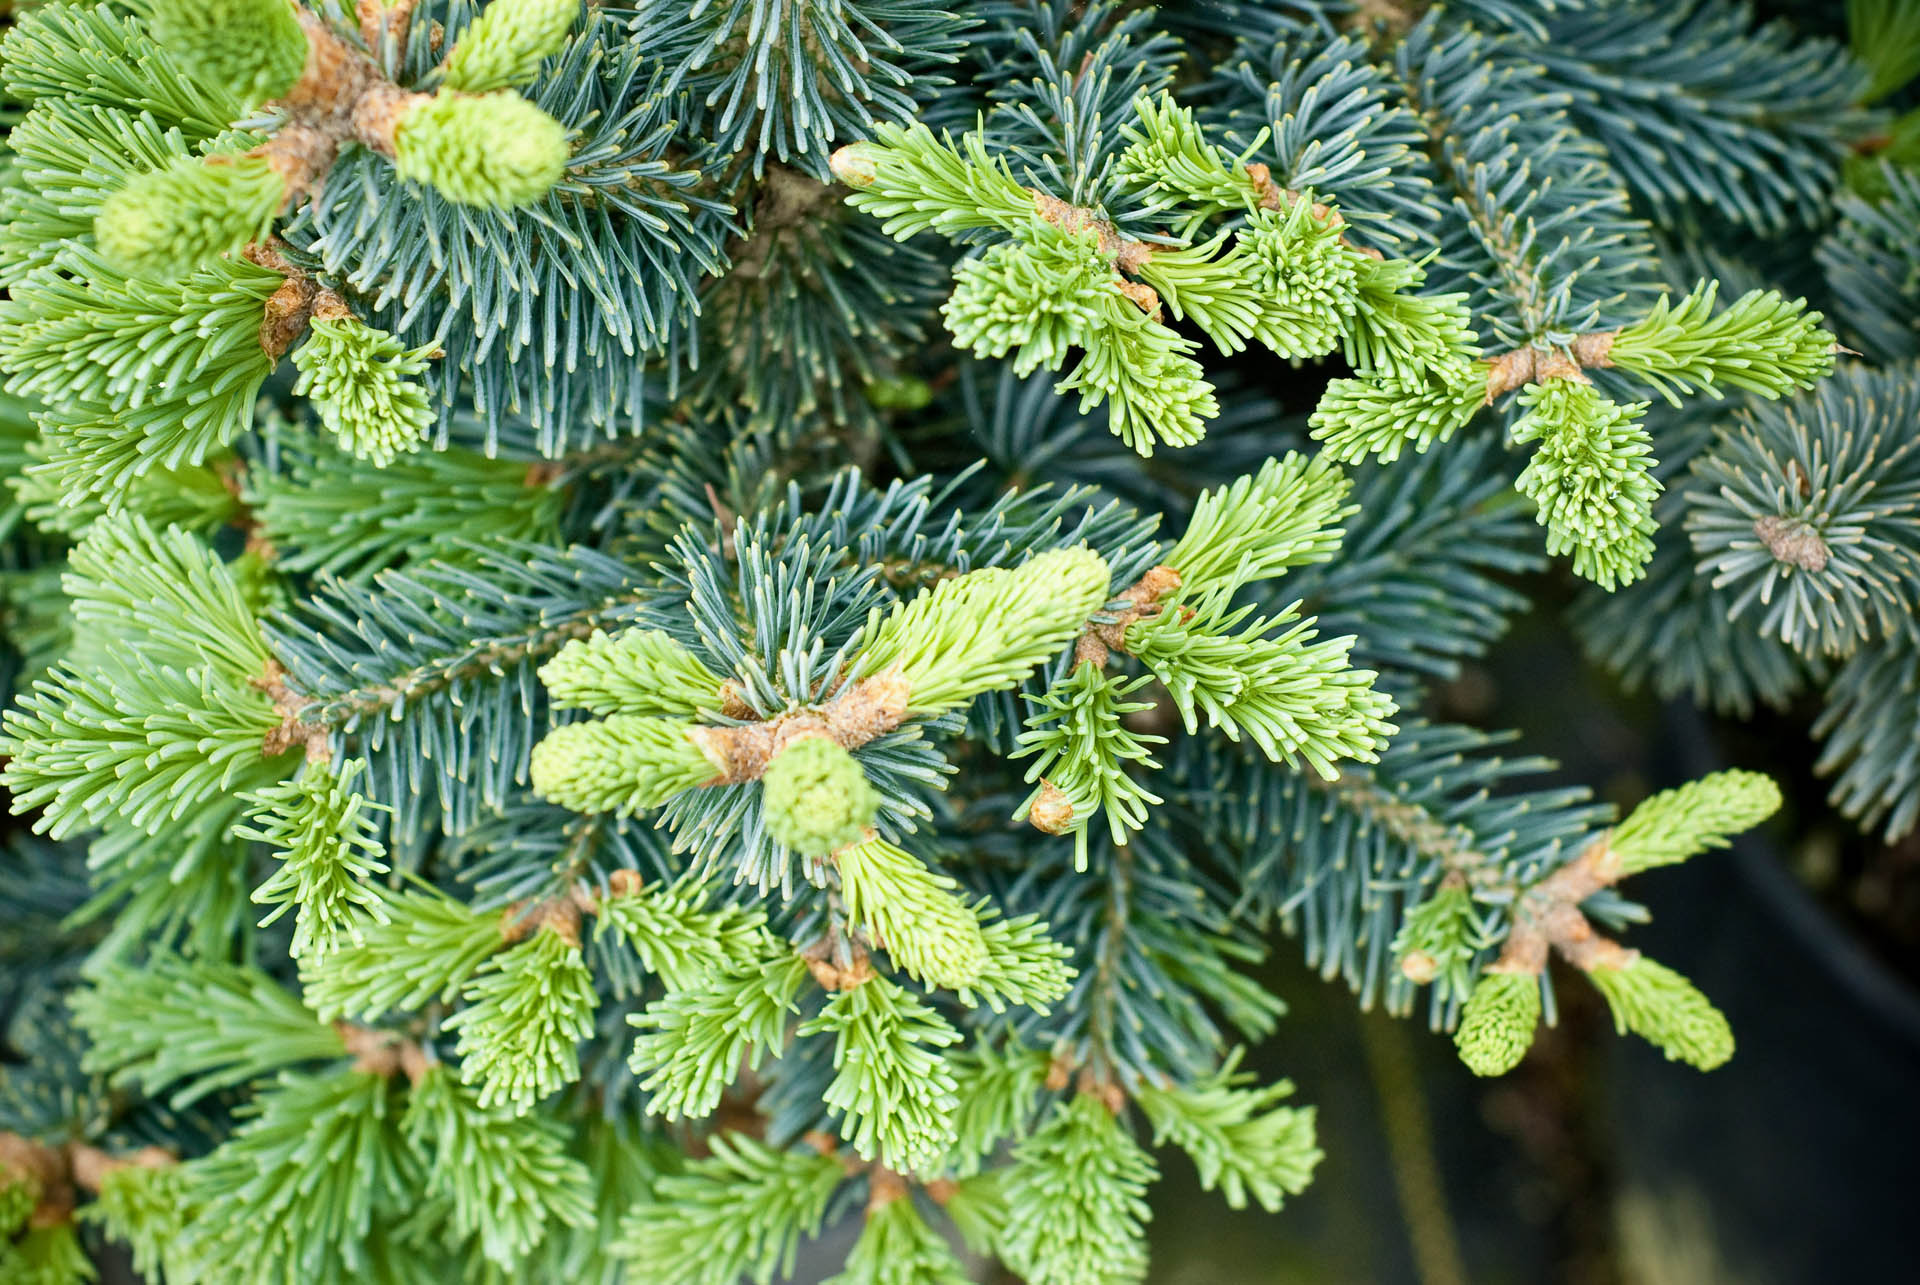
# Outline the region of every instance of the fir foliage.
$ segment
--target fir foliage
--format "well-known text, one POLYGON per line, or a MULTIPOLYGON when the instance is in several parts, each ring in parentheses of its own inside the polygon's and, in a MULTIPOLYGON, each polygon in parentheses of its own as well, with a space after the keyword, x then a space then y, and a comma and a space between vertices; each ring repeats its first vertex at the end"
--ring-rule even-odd
POLYGON ((536 78, 542 61, 560 50, 580 12, 579 0, 491 0, 477 19, 458 36, 446 58, 443 82, 450 89, 474 94, 526 84, 536 78))
POLYGON ((1651 960, 1640 956, 1621 967, 1595 967, 1587 975, 1606 998, 1620 1033, 1634 1032, 1662 1049, 1669 1060, 1679 1060, 1705 1071, 1724 1064, 1734 1053, 1734 1040, 1725 1018, 1685 977, 1651 960))
POLYGON ((95 239, 105 258, 130 274, 163 278, 263 239, 267 228, 286 198, 284 179, 262 158, 182 158, 133 180, 103 203, 95 222, 95 239))
POLYGON ((691 1162, 684 1172, 662 1177, 625 1221, 620 1249, 623 1255, 664 1285, 730 1285, 744 1278, 763 1285, 790 1274, 800 1237, 817 1233, 829 1201, 846 1176, 837 1158, 806 1148, 782 1150, 740 1133, 719 1133, 712 1138, 712 1156, 691 1162))
POLYGON ((1005 1222, 998 1235, 998 1250, 1009 1266, 1037 1285, 1104 1285, 1143 1279, 1147 1263, 1143 1234, 1148 1212, 1143 1196, 1157 1172, 1153 1161, 1096 1095, 1078 1094, 1056 1104, 1046 1120, 1015 1148, 1013 1162, 1005 1181, 1005 1222))
POLYGON ((307 61, 308 43, 297 22, 294 9, 286 0, 154 0, 146 12, 147 26, 155 40, 177 58, 185 70, 197 78, 226 88, 248 103, 278 97, 291 88, 307 61))
POLYGON ((253 826, 236 832, 239 837, 271 845, 282 864, 275 874, 253 892, 253 902, 275 907, 261 923, 264 928, 292 910, 297 912, 290 952, 296 959, 321 958, 354 932, 357 918, 363 914, 377 922, 385 920, 385 906, 369 878, 388 872, 385 847, 376 836, 377 819, 365 799, 353 790, 354 778, 365 769, 364 761, 343 763, 337 773, 311 767, 294 780, 248 795, 253 826))
POLYGON ((0 852, 6 1127, 111 1158, 74 1212, 17 1228, 39 1195, 0 1181, 0 1278, 81 1278, 90 1222, 176 1285, 553 1280, 719 1285, 833 1273, 843 1285, 958 1285, 949 1235, 1036 1285, 1144 1280, 1151 1143, 1178 1147, 1227 1204, 1279 1209, 1318 1165, 1314 1110, 1240 1068, 1285 1010, 1259 964, 1284 935, 1322 975, 1454 1037, 1476 1073, 1510 1069, 1554 1010, 1546 958, 1586 970, 1627 1030, 1700 1067, 1732 1053, 1727 1024, 1687 982, 1634 952, 1618 878, 1724 844, 1780 802, 1764 777, 1735 770, 1655 795, 1623 820, 1494 732, 1430 721, 1539 590, 1545 549, 1587 580, 1573 626, 1587 652, 1632 681, 1733 712, 1804 700, 1840 810, 1896 836, 1920 820, 1920 477, 1913 448, 1920 305, 1912 30, 1885 0, 1848 5, 1852 48, 1726 1, 1366 6, 1299 0, 1163 9, 1117 2, 431 0, 353 6, 341 0, 38 0, 7 22, 0 162, 0 680, 8 686, 0 775, 25 834, 0 852))
POLYGON ((492 957, 469 981, 462 992, 466 1005, 445 1022, 446 1029, 460 1031, 458 1047, 463 1082, 479 1086, 477 1105, 482 1111, 506 1106, 523 1115, 536 1103, 579 1077, 577 1043, 591 1033, 597 998, 579 946, 551 924, 542 924, 525 941, 492 957))
POLYGON ((1608 844, 1627 874, 1680 861, 1702 851, 1725 846, 1731 836, 1756 826, 1780 807, 1780 788, 1767 776, 1751 772, 1726 770, 1645 799, 1614 831, 1608 844))
POLYGON ((546 195, 563 176, 569 153, 564 127, 527 100, 509 91, 473 95, 439 94, 411 109, 395 129, 394 171, 401 179, 426 185, 456 205, 504 211, 529 205, 546 195))
POLYGON ((959 1042, 960 1036, 938 1013, 890 981, 878 977, 837 992, 817 1016, 799 1028, 800 1035, 827 1033, 834 1037, 833 1078, 821 1095, 821 1102, 836 1116, 839 1133, 864 1159, 878 1159, 890 1169, 906 1172, 933 1168, 955 1140, 956 1081, 940 1051, 959 1042))
POLYGON ((1499 1076, 1517 1066, 1532 1043, 1541 1014, 1540 981, 1533 974, 1487 972, 1478 979, 1464 1007, 1455 1039, 1462 1061, 1478 1076, 1499 1076))
POLYGON ((437 350, 431 346, 405 350, 393 336, 350 317, 315 319, 307 341, 294 353, 294 363, 300 374, 293 391, 309 398, 322 423, 349 453, 383 468, 398 455, 419 450, 436 418, 417 379, 437 350))

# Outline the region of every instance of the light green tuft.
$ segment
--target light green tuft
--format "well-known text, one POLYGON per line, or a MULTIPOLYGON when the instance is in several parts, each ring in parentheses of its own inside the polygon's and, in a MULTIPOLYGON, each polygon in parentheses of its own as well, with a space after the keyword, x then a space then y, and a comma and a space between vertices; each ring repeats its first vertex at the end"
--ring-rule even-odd
POLYGON ((1538 977, 1529 973, 1483 973, 1468 999, 1454 1040, 1462 1060, 1477 1076, 1494 1076, 1503 1074, 1517 1066, 1531 1045, 1542 1011, 1538 977))
POLYGON ((459 36, 445 62, 444 84, 451 89, 476 94, 526 84, 535 78, 544 59, 560 51, 581 11, 580 0, 492 0, 478 18, 459 36))
POLYGON ((236 252, 249 243, 264 239, 286 196, 285 182, 262 157, 184 158, 135 178, 103 203, 95 224, 95 238, 101 253, 128 273, 163 278, 182 277, 209 259, 236 252))
POLYGON ((286 94, 302 74, 308 55, 308 41, 288 0, 152 0, 147 25, 153 37, 189 74, 229 90, 250 104, 286 94))
POLYGON ((1516 400, 1526 412, 1509 433, 1515 443, 1538 441, 1533 457, 1516 481, 1516 488, 1538 504, 1537 521, 1548 529, 1547 549, 1551 555, 1571 554, 1574 572, 1608 590, 1641 578, 1653 552, 1653 503, 1662 487, 1652 474, 1651 437, 1639 420, 1647 403, 1616 404, 1584 381, 1554 378, 1527 387, 1516 400))
POLYGON ((564 174, 569 153, 564 126, 529 102, 510 91, 471 96, 444 91, 411 110, 396 128, 394 166, 401 178, 430 186, 448 201, 467 206, 504 210, 528 206, 546 195, 564 174))
POLYGON ((776 841, 805 856, 821 856, 858 841, 872 823, 880 800, 854 756, 834 741, 824 736, 810 736, 794 741, 774 756, 762 778, 763 810, 768 832, 776 841))
POLYGON ((624 816, 663 804, 674 795, 712 780, 719 770, 690 737, 691 722, 618 713, 602 721, 571 724, 554 728, 531 751, 530 777, 534 792, 550 801, 582 813, 612 812, 624 816))
POLYGON ((1760 773, 1730 769, 1654 795, 1643 801, 1614 831, 1609 844, 1625 874, 1679 862, 1702 851, 1726 846, 1729 837, 1748 829, 1772 815, 1781 804, 1781 791, 1772 779, 1760 773))
POLYGON ((875 836, 835 854, 848 918, 862 928, 907 974, 930 985, 959 990, 981 983, 991 960, 979 916, 956 893, 954 879, 933 873, 913 855, 875 836))
POLYGON ((1663 1050, 1668 1059, 1681 1061, 1702 1070, 1711 1070, 1730 1060, 1736 1046, 1731 1028, 1719 1010, 1684 976, 1646 957, 1636 957, 1623 968, 1595 967, 1587 975, 1606 998, 1620 1033, 1631 1031, 1663 1050))
POLYGON ((627 629, 612 635, 596 629, 588 638, 571 640, 538 672, 556 708, 585 708, 596 714, 617 713, 689 717, 704 708, 719 707, 723 680, 686 647, 661 630, 627 629))
POLYGON ((1110 577, 1106 563, 1088 548, 1044 551, 1016 568, 987 568, 943 581, 930 590, 897 604, 884 618, 876 608, 864 629, 863 669, 870 675, 899 664, 910 684, 909 715, 932 716, 960 706, 985 691, 1012 687, 1067 645, 1107 601, 1110 577))
POLYGON ((299 374, 294 393, 309 397, 324 426, 355 456, 383 468, 401 454, 420 450, 436 418, 419 378, 437 348, 432 344, 406 350, 393 335, 348 316, 313 321, 308 340, 293 355, 299 374))

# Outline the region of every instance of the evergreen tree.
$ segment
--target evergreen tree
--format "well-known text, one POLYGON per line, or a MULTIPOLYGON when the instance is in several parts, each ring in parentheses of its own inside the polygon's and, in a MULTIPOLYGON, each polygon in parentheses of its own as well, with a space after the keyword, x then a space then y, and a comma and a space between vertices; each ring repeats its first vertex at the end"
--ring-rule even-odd
POLYGON ((148 1279, 175 1282, 594 1280, 768 1285, 831 1219, 863 1218, 844 1285, 963 1281, 948 1231, 1039 1285, 1141 1280, 1156 1144, 1182 1152, 1230 1205, 1279 1210, 1321 1159, 1312 1107, 1240 1070, 1283 1006, 1247 972, 1282 935, 1367 1004, 1424 1015, 1482 1075, 1519 1062, 1561 984, 1594 985, 1622 1029, 1703 1070, 1731 1056, 1735 1035, 1707 998, 1619 936, 1638 917, 1619 880, 1723 845, 1780 804, 1766 777, 1731 770, 1649 798, 1620 821, 1581 789, 1539 787, 1492 733, 1434 720, 1426 697, 1528 606, 1513 577, 1559 561, 1584 582, 1579 635, 1627 680, 1737 713, 1816 687, 1837 805, 1891 835, 1920 822, 1920 185, 1920 25, 1898 0, 1853 0, 1850 49, 1729 0, 1355 4, 1337 0, 834 0, 44 0, 7 6, 0 197, 0 543, 7 693, 0 776, 22 828, 0 855, 0 1279, 66 1284, 92 1278, 80 1229, 126 1243, 148 1279))

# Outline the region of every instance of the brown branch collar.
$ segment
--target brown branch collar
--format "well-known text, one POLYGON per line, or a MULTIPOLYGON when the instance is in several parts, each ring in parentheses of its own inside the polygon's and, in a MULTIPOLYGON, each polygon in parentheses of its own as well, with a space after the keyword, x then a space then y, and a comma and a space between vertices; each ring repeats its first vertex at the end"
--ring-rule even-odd
POLYGON ((1560 377, 1588 383, 1584 370, 1611 367, 1610 352, 1619 331, 1602 331, 1579 335, 1567 345, 1544 349, 1526 345, 1482 360, 1488 368, 1485 404, 1490 405, 1500 397, 1528 384, 1560 377))
POLYGON ((1592 842, 1579 856, 1521 894, 1503 951, 1487 972, 1537 975, 1545 970, 1550 950, 1586 972, 1596 967, 1622 968, 1639 955, 1598 932, 1579 907, 1587 898, 1616 882, 1623 874, 1620 860, 1610 846, 1611 830, 1592 842))
POLYGON ((0 1181, 24 1181, 32 1183, 38 1198, 27 1222, 33 1228, 56 1226, 70 1222, 80 1191, 97 1194, 107 1174, 126 1167, 162 1168, 177 1163, 177 1157, 163 1148, 151 1146, 117 1155, 82 1141, 70 1141, 60 1144, 41 1143, 11 1132, 0 1132, 0 1181))

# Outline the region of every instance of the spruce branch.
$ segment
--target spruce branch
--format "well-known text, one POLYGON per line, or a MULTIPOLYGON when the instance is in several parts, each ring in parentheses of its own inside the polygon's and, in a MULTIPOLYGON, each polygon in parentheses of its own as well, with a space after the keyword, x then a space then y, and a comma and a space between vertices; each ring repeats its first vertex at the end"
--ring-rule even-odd
POLYGON ((539 1114, 520 1115, 501 1108, 487 1108, 443 1066, 435 1064, 413 1087, 399 1127, 416 1150, 430 1157, 426 1193, 451 1202, 450 1226, 457 1237, 477 1236, 484 1257, 505 1272, 515 1271, 548 1232, 550 1221, 574 1227, 588 1226, 593 1220, 592 1175, 567 1149, 567 1132, 559 1122, 539 1114))
POLYGON ((579 1077, 578 1043, 592 1033, 597 997, 579 945, 577 919, 570 932, 565 920, 545 919, 526 940, 490 958, 467 983, 462 994, 467 1005, 450 1016, 443 1026, 461 1032, 458 1047, 463 1083, 479 1086, 478 1106, 485 1111, 504 1105, 519 1115, 579 1077))
POLYGON ((943 1236, 925 1221, 905 1187, 882 1186, 876 1176, 861 1233, 847 1257, 843 1269, 822 1285, 967 1285, 974 1278, 966 1272, 943 1236))
POLYGON ((141 965, 114 963, 97 969, 90 985, 74 994, 74 1017, 91 1038, 85 1068, 109 1075, 113 1082, 155 1093, 172 1086, 168 1101, 178 1109, 220 1090, 300 1062, 343 1057, 347 1050, 341 1036, 257 968, 158 954, 141 965))
POLYGON ((1680 1060, 1703 1071, 1717 1068, 1732 1057, 1735 1040, 1724 1016, 1684 977, 1660 964, 1638 955, 1621 964, 1599 964, 1587 971, 1588 978, 1605 995, 1620 1033, 1634 1032, 1662 1049, 1669 1060, 1680 1060))
POLYGON ((1236 1048, 1213 1075, 1189 1085, 1139 1085, 1133 1096, 1155 1128, 1154 1145, 1175 1144, 1193 1159, 1204 1190, 1221 1189, 1230 1208, 1245 1208, 1249 1195, 1267 1212, 1278 1212, 1287 1196, 1304 1192, 1323 1153, 1315 1141, 1315 1109, 1280 1105, 1294 1091, 1291 1082, 1283 1080, 1257 1088, 1246 1087, 1254 1077, 1236 1070, 1244 1050, 1236 1048))
POLYGON ((263 927, 296 909, 296 928, 289 950, 295 959, 321 958, 357 932, 358 910, 375 922, 384 922, 387 905, 368 881, 371 876, 388 872, 385 847, 376 836, 375 806, 354 790, 354 780, 366 768, 362 759, 343 762, 337 774, 311 765, 298 778, 247 795, 252 827, 235 829, 237 837, 272 845, 281 864, 277 872, 251 894, 254 903, 275 907, 261 923, 263 927))
POLYGON ((770 947, 763 914, 733 906, 710 907, 706 883, 689 875, 669 885, 640 888, 633 871, 618 871, 612 894, 600 901, 596 917, 596 937, 615 934, 638 955, 644 968, 659 977, 670 991, 691 990, 723 972, 745 969, 766 956, 770 947))
POLYGON ((1163 800, 1134 778, 1128 768, 1159 769, 1150 746, 1167 743, 1165 737, 1134 731, 1124 720, 1154 707, 1154 702, 1124 699, 1152 680, 1146 674, 1131 679, 1110 675, 1092 660, 1081 660, 1066 681, 1029 700, 1036 706, 1018 740, 1014 759, 1037 756, 1024 777, 1040 783, 1013 816, 1051 834, 1073 833, 1076 841, 1076 869, 1086 869, 1087 830, 1096 816, 1105 815, 1112 843, 1121 844, 1144 827, 1149 809, 1163 800))
POLYGON ((820 1098, 837 1119, 839 1132, 860 1156, 902 1173, 934 1168, 954 1142, 957 1083, 942 1051, 960 1041, 959 1033, 933 1009, 885 978, 875 977, 835 992, 819 1015, 798 1028, 801 1036, 827 1032, 834 1036, 833 1077, 820 1098))
POLYGON ((379 1243, 370 1236, 376 1208, 393 1208, 408 1199, 416 1181, 414 1157, 399 1130, 388 1081, 367 1071, 349 1070, 306 1075, 285 1073, 241 1110, 246 1121, 213 1151, 182 1166, 185 1184, 184 1202, 196 1211, 181 1229, 182 1253, 199 1273, 216 1264, 245 1263, 256 1278, 311 1277, 328 1270, 367 1271, 379 1243))
POLYGON ((307 40, 296 15, 296 7, 287 0, 155 0, 146 11, 147 26, 156 41, 174 55, 190 74, 228 90, 245 103, 255 103, 278 97, 290 90, 301 74, 308 56, 307 40))
POLYGON ((1556 378, 1528 386, 1519 397, 1524 413, 1509 432, 1513 442, 1539 442, 1515 486, 1538 504, 1538 521, 1548 529, 1547 549, 1550 554, 1572 553, 1573 571, 1607 589, 1639 579, 1652 556, 1653 502, 1661 487, 1652 474, 1651 438, 1639 420, 1647 404, 1618 405, 1598 393, 1585 379, 1556 378))
POLYGON ((1144 1225, 1150 1214, 1143 1195, 1158 1173, 1153 1161, 1096 1093, 1078 1093, 1055 1105, 1044 1124, 1014 1148, 1014 1161, 1004 1183, 1006 1217, 996 1246, 1005 1262, 1034 1285, 1079 1285, 1089 1282, 1136 1281, 1145 1275, 1144 1225))
POLYGON ((958 1000, 968 1006, 984 1004, 997 1015, 1015 1006, 1027 1008, 1042 1016, 1050 1014, 1051 1006, 1068 996, 1076 971, 1068 965, 1071 949, 1050 934, 1048 925, 1032 914, 1001 919, 984 900, 973 907, 986 950, 986 962, 973 980, 955 989, 958 1000))
POLYGON ((1477 981, 1465 1005, 1455 1039, 1462 1061, 1478 1076, 1499 1076, 1517 1066, 1531 1045, 1541 1014, 1540 981, 1536 974, 1488 971, 1477 981))
POLYGON ((483 914, 431 888, 411 888, 382 893, 384 916, 358 921, 354 933, 323 958, 302 960, 301 977, 305 1001, 324 1019, 352 1018, 371 1022, 391 1012, 417 1009, 431 1001, 450 1004, 466 981, 505 944, 499 916, 483 914))
POLYGON ((910 853, 869 833, 865 838, 834 850, 832 861, 839 874, 847 921, 865 933, 873 945, 885 950, 892 962, 919 982, 958 991, 979 982, 990 958, 978 914, 959 896, 953 878, 935 874, 910 853))
POLYGON ((1190 607, 1158 614, 1127 627, 1126 649, 1165 685, 1189 732, 1197 731, 1199 714, 1234 741, 1244 734, 1270 759, 1292 763, 1304 760, 1327 779, 1338 774, 1333 761, 1346 757, 1370 763, 1393 730, 1394 700, 1372 686, 1377 674, 1348 666, 1352 637, 1315 641, 1314 623, 1287 612, 1248 621, 1253 605, 1230 608, 1231 592, 1215 589, 1190 607))
POLYGON ((1088 548, 1049 550, 1013 568, 988 568, 938 583, 931 589, 896 604, 889 613, 873 610, 859 639, 859 658, 869 673, 898 668, 906 686, 906 713, 913 717, 931 717, 960 706, 982 692, 1013 686, 1066 645, 1107 600, 1110 579, 1106 563, 1088 548))
POLYGON ((778 1055, 785 1043, 789 1016, 798 1012, 795 1002, 809 975, 806 961, 781 950, 768 938, 761 955, 669 992, 626 1020, 639 1030, 628 1064, 648 1096, 647 1111, 668 1121, 710 1115, 743 1066, 756 1070, 768 1055, 778 1055))
POLYGON ((582 708, 598 715, 618 713, 687 718, 709 708, 742 718, 747 712, 744 707, 727 701, 722 679, 689 649, 661 630, 634 628, 611 634, 597 629, 585 638, 569 641, 537 672, 556 709, 582 708))
POLYGON ((838 1159, 806 1146, 782 1151, 741 1132, 717 1133, 710 1141, 712 1156, 691 1162, 684 1172, 661 1177, 623 1224, 617 1252, 645 1270, 661 1285, 736 1285, 743 1277, 763 1285, 791 1274, 800 1238, 818 1234, 828 1203, 847 1177, 838 1159))
POLYGON ((490 0, 479 16, 458 36, 444 62, 443 83, 450 89, 476 94, 526 84, 536 77, 544 60, 561 50, 581 10, 580 0, 490 0))
POLYGON ((399 456, 422 448, 436 416, 417 378, 440 351, 432 343, 408 350, 392 335, 356 319, 332 291, 322 291, 311 308, 308 338, 293 354, 298 376, 293 392, 309 398, 321 421, 349 453, 383 467, 399 456))

